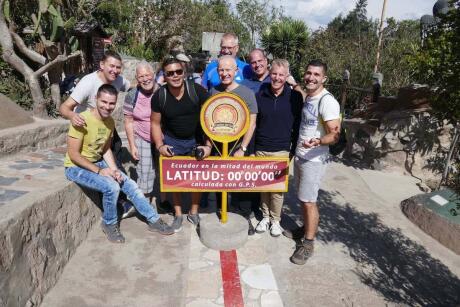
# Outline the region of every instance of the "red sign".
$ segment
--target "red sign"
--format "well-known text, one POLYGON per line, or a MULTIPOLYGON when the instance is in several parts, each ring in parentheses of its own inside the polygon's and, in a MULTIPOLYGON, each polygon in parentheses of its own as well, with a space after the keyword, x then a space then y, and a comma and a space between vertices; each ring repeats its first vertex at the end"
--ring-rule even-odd
POLYGON ((162 157, 160 160, 160 188, 162 192, 208 191, 229 191, 252 192, 286 192, 288 186, 289 158, 247 158, 233 158, 209 157, 204 160, 200 161, 190 157, 178 157, 168 158, 162 157))

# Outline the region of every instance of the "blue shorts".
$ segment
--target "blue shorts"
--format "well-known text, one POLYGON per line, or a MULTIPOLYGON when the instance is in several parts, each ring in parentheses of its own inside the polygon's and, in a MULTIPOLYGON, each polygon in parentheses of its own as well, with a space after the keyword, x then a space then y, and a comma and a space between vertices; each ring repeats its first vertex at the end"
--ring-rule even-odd
POLYGON ((193 148, 197 145, 195 138, 189 139, 179 139, 169 136, 165 134, 164 137, 164 141, 163 139, 164 144, 168 145, 172 147, 172 150, 175 156, 190 156, 192 153, 193 148))

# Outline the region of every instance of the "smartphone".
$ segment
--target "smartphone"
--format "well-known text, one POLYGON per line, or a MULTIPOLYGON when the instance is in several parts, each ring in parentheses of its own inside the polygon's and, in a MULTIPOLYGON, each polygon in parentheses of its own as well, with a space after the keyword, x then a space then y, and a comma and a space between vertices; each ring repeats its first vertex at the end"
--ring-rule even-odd
POLYGON ((167 151, 170 155, 174 155, 174 153, 172 149, 174 147, 169 147, 169 145, 166 149, 167 151))

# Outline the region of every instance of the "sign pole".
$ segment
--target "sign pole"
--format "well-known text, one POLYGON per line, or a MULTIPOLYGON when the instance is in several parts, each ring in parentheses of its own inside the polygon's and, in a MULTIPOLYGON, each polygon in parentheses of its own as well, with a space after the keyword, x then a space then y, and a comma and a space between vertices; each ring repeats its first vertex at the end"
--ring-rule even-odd
MULTIPOLYGON (((228 200, 226 191, 223 191, 222 194, 221 214, 221 223, 224 224, 226 223, 228 219, 227 214, 227 202, 228 200)), ((228 144, 227 142, 223 142, 222 157, 224 158, 228 157, 228 144)))

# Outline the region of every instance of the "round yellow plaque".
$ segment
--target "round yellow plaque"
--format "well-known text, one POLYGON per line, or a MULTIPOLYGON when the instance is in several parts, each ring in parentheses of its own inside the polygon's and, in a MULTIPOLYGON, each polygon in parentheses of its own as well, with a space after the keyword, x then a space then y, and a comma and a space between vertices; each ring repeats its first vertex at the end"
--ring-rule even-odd
POLYGON ((219 142, 228 143, 236 140, 245 134, 249 127, 249 111, 245 102, 239 96, 232 93, 223 92, 212 96, 205 102, 201 110, 200 116, 201 126, 208 137, 219 142))

